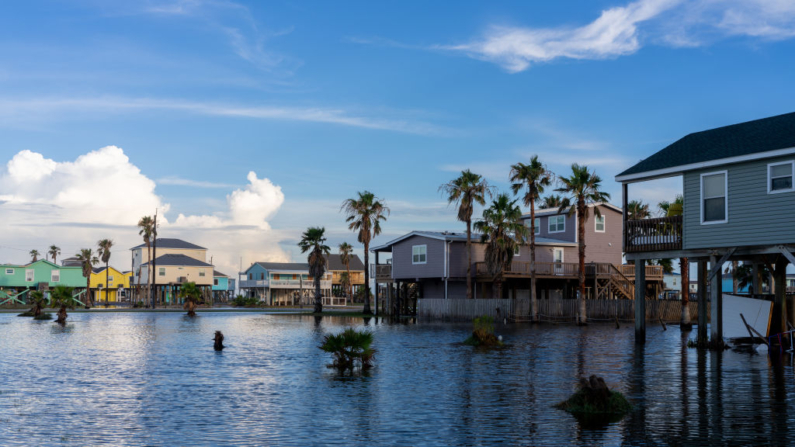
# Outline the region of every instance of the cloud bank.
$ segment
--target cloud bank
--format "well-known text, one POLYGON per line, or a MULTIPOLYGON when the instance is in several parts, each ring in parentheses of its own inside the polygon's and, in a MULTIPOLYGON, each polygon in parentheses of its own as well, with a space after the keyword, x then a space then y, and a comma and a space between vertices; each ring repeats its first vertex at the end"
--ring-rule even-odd
POLYGON ((208 248, 208 254, 221 272, 234 277, 242 261, 244 268, 252 262, 264 260, 287 261, 290 257, 278 246, 283 236, 272 230, 269 221, 283 205, 285 198, 280 187, 251 171, 247 176, 248 184, 231 192, 227 197, 226 209, 207 214, 186 215, 180 213, 172 223, 169 217, 170 206, 156 191, 156 183, 133 164, 121 148, 108 146, 79 156, 73 161, 54 161, 37 152, 24 150, 14 155, 0 172, 0 212, 4 217, 4 231, 0 236, 0 262, 24 263, 28 261, 27 252, 35 248, 43 254, 52 243, 62 248, 62 257, 69 257, 83 247, 94 247, 100 238, 114 239, 111 264, 123 269, 129 268, 129 248, 142 242, 136 224, 141 217, 158 211, 159 236, 185 239, 208 248))

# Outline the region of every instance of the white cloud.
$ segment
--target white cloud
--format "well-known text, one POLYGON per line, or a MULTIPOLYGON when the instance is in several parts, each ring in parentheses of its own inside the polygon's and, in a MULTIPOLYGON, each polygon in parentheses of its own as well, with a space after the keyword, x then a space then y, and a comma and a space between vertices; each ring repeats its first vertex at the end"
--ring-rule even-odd
POLYGON ((234 276, 242 259, 245 264, 262 260, 289 260, 289 256, 278 246, 284 235, 270 229, 269 222, 285 201, 280 187, 252 172, 248 174, 249 185, 228 194, 227 209, 206 215, 181 215, 172 223, 168 218, 169 205, 156 192, 156 183, 141 172, 118 147, 108 146, 80 156, 73 161, 56 161, 26 149, 13 156, 0 173, 0 212, 4 217, 4 230, 0 236, 0 262, 27 262, 27 251, 34 248, 44 253, 49 245, 56 244, 62 248, 62 258, 70 256, 83 247, 94 247, 99 239, 110 238, 115 241, 111 264, 123 269, 129 268, 129 248, 140 243, 141 239, 135 226, 140 217, 158 212, 159 236, 181 238, 206 247, 219 270, 234 276))
POLYGON ((640 48, 638 25, 677 5, 682 0, 641 0, 622 7, 616 7, 603 11, 599 18, 587 25, 574 28, 567 27, 551 28, 527 28, 500 26, 493 26, 482 39, 466 44, 439 48, 465 52, 473 57, 497 63, 510 72, 519 72, 525 70, 535 63, 546 62, 559 58, 582 59, 606 59, 634 53, 640 48))
POLYGON ((435 125, 407 118, 384 118, 355 115, 341 109, 321 108, 303 108, 262 105, 250 106, 165 99, 109 97, 95 97, 93 98, 46 98, 24 99, 0 99, 0 123, 7 125, 12 122, 40 121, 47 118, 69 119, 82 114, 102 115, 148 111, 163 111, 180 112, 211 116, 249 118, 254 119, 312 122, 425 135, 442 134, 447 131, 435 125))
POLYGON ((741 36, 770 40, 795 39, 795 2, 787 0, 639 0, 626 5, 605 10, 591 23, 578 27, 565 26, 546 28, 539 28, 492 25, 482 37, 461 45, 436 46, 432 48, 462 52, 474 58, 496 63, 511 73, 521 72, 536 64, 561 59, 582 59, 593 60, 608 59, 633 54, 649 41, 677 47, 697 47, 731 36, 741 36))

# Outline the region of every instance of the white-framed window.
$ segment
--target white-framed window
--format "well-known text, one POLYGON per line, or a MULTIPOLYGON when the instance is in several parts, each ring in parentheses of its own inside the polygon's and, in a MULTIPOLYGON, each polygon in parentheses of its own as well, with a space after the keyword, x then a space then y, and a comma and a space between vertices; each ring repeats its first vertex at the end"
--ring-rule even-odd
POLYGON ((553 247, 553 262, 556 263, 563 263, 564 261, 564 249, 555 247, 554 249, 553 247))
POLYGON ((769 194, 795 191, 793 181, 795 178, 795 161, 784 162, 768 164, 768 192, 769 194))
POLYGON ((108 285, 109 287, 113 284, 114 280, 114 276, 110 275, 108 278, 108 285))
POLYGON ((205 275, 205 269, 199 269, 199 275, 200 277, 204 277, 205 275))
POLYGON ((35 271, 32 269, 26 269, 25 276, 25 281, 28 282, 33 282, 35 278, 35 271))
POLYGON ((728 198, 727 171, 721 171, 709 173, 701 174, 701 224, 718 224, 728 222, 728 198))
POLYGON ((595 216, 595 232, 599 232, 601 233, 605 232, 605 217, 606 216, 603 215, 599 216, 595 216))
POLYGON ((159 270, 159 276, 166 276, 166 268, 162 267, 160 267, 159 270))
POLYGON ((218 286, 219 284, 219 280, 216 278, 214 278, 213 282, 214 286, 218 286))
POLYGON ((520 244, 516 244, 514 247, 514 257, 522 256, 521 255, 521 246, 520 244))
POLYGON ((553 215, 548 218, 548 233, 559 233, 565 231, 565 221, 566 215, 553 215))
POLYGON ((6 268, 5 270, 5 274, 8 275, 14 275, 15 271, 13 268, 6 268))
POLYGON ((412 247, 412 264, 427 264, 427 245, 417 245, 412 247))
POLYGON ((51 278, 50 282, 59 282, 60 280, 60 271, 58 270, 52 270, 51 273, 51 278))
POLYGON ((535 218, 534 225, 534 234, 539 236, 540 232, 541 218, 535 218))

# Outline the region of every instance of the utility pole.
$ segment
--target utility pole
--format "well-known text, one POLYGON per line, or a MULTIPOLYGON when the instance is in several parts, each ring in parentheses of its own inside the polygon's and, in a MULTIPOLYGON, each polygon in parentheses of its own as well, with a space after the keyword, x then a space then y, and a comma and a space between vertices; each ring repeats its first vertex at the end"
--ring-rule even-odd
POLYGON ((154 240, 153 244, 152 265, 152 276, 151 280, 152 284, 151 305, 152 309, 154 309, 156 304, 156 279, 157 275, 156 264, 156 255, 157 233, 157 209, 154 217, 153 232, 153 236, 154 240))

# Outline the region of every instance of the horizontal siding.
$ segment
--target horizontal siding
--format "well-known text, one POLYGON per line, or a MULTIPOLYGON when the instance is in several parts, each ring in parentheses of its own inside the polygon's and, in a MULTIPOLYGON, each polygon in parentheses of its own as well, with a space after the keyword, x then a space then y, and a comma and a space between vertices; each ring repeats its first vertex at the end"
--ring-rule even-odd
MULTIPOLYGON (((550 215, 543 216, 535 216, 540 219, 540 233, 535 236, 556 239, 563 241, 574 242, 576 241, 576 222, 575 215, 570 216, 566 215, 565 226, 565 231, 557 233, 548 233, 549 224, 548 220, 550 215)), ((530 228, 531 223, 529 216, 525 221, 525 225, 530 228)))
POLYGON ((395 244, 392 248, 392 260, 393 278, 398 279, 429 278, 442 278, 444 275, 444 242, 440 240, 419 236, 413 236, 395 244), (412 264, 412 247, 416 245, 427 245, 427 264, 412 264))
POLYGON ((618 265, 622 263, 622 246, 623 224, 623 217, 621 213, 611 208, 600 206, 599 210, 601 214, 605 219, 605 232, 596 232, 595 228, 596 216, 593 208, 591 208, 585 224, 585 228, 586 262, 609 263, 618 265))
POLYGON ((684 217, 684 248, 693 249, 795 243, 795 192, 772 194, 767 193, 767 167, 769 163, 793 160, 792 156, 713 168, 685 173, 683 189, 685 198, 684 217), (728 170, 728 224, 701 225, 700 174, 728 170))

